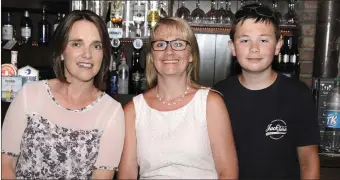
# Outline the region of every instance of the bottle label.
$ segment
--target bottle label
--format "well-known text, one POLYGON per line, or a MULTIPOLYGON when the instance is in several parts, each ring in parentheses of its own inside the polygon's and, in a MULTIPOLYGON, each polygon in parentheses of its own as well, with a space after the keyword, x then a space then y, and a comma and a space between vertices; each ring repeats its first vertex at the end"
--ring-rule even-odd
POLYGON ((145 15, 144 17, 145 9, 144 5, 140 4, 142 5, 135 4, 134 6, 133 15, 133 21, 138 24, 143 24, 143 23, 145 20, 145 15))
POLYGON ((326 127, 329 128, 340 128, 340 111, 335 111, 329 110, 327 111, 326 122, 326 127))
POLYGON ((59 24, 59 23, 55 24, 53 26, 53 31, 55 31, 59 24))
POLYGON ((128 72, 126 69, 120 69, 118 73, 119 78, 123 80, 128 80, 128 75, 129 77, 128 72))
POLYGON ((108 33, 111 40, 112 39, 115 37, 114 32, 114 28, 107 28, 108 29, 108 33))
MULTIPOLYGON (((113 28, 109 31, 111 31, 112 37, 113 38, 122 38, 123 32, 122 28, 113 28)), ((110 37, 111 39, 111 36, 110 37)))
POLYGON ((141 80, 141 76, 142 74, 138 72, 136 72, 132 74, 132 81, 137 82, 141 80))
POLYGON ((2 39, 5 40, 12 40, 13 38, 13 26, 11 25, 4 25, 2 28, 2 39))
POLYGON ((290 58, 290 62, 294 64, 296 63, 296 55, 294 54, 295 55, 291 55, 290 58))
POLYGON ((31 28, 29 27, 22 27, 21 30, 21 37, 26 38, 30 38, 31 36, 31 28))
POLYGON ((289 55, 288 54, 284 54, 283 57, 283 61, 284 63, 288 63, 289 61, 289 55))
POLYGON ((117 94, 118 87, 117 84, 117 76, 114 75, 110 77, 110 94, 117 94))

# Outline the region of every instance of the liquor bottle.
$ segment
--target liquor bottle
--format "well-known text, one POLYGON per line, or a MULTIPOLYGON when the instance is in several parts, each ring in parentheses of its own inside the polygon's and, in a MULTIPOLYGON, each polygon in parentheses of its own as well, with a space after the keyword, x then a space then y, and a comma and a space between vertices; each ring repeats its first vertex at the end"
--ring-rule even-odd
POLYGON ((323 138, 321 143, 322 149, 323 154, 327 156, 336 157, 340 157, 340 62, 339 60, 338 67, 338 74, 334 81, 334 85, 330 92, 328 93, 326 101, 326 125, 323 138))
POLYGON ((122 38, 123 36, 123 6, 122 1, 118 0, 114 0, 116 1, 112 1, 111 5, 112 13, 113 13, 111 18, 112 24, 113 22, 113 27, 112 38, 122 38))
POLYGON ((141 39, 137 39, 133 41, 134 50, 132 56, 132 62, 130 74, 130 94, 139 94, 142 92, 141 87, 142 86, 141 81, 142 75, 144 74, 144 70, 141 66, 140 63, 140 52, 143 43, 141 39))
POLYGON ((291 66, 290 69, 292 76, 293 77, 299 79, 300 66, 299 59, 298 42, 298 38, 297 36, 293 36, 292 39, 292 44, 290 54, 290 60, 289 58, 290 66, 291 66))
POLYGON ((117 38, 115 38, 111 40, 111 44, 114 57, 117 61, 118 58, 119 53, 120 55, 121 45, 120 40, 117 38))
POLYGON ((30 46, 32 45, 32 38, 33 24, 28 11, 25 11, 24 14, 23 19, 22 17, 20 25, 21 35, 21 44, 24 45, 24 44, 30 46))
POLYGON ((9 11, 7 14, 7 18, 6 18, 2 27, 2 40, 4 41, 8 41, 13 40, 15 36, 14 33, 14 29, 15 31, 14 25, 12 21, 12 15, 9 11))
POLYGON ((142 36, 142 32, 141 27, 144 25, 145 21, 145 3, 138 0, 138 1, 135 2, 133 8, 133 20, 136 26, 136 37, 140 37, 142 36))
POLYGON ((159 21, 160 17, 158 6, 158 1, 149 1, 149 6, 147 16, 148 25, 149 29, 148 34, 150 33, 151 28, 153 28, 156 24, 159 21))
POLYGON ((38 35, 39 37, 38 44, 42 46, 48 44, 51 36, 51 25, 47 19, 45 9, 45 7, 43 8, 42 17, 38 24, 38 35))
POLYGON ((106 24, 110 40, 112 40, 114 37, 114 25, 112 20, 111 5, 112 7, 111 2, 109 2, 109 6, 108 11, 106 15, 106 24))
POLYGON ((109 82, 108 91, 109 95, 117 94, 118 86, 118 76, 117 72, 116 63, 113 57, 113 56, 112 54, 110 59, 109 76, 109 82))
POLYGON ((159 10, 160 18, 166 18, 167 16, 166 10, 165 12, 163 5, 164 7, 164 3, 163 0, 160 0, 159 5, 159 10))
POLYGON ((126 62, 126 59, 124 53, 122 53, 122 56, 121 63, 118 67, 118 94, 128 94, 129 84, 129 67, 126 62))
POLYGON ((55 21, 53 25, 53 33, 55 31, 59 24, 61 20, 61 15, 59 12, 57 15, 57 19, 55 21))
POLYGON ((290 46, 291 40, 289 36, 284 36, 283 49, 283 51, 282 58, 283 56, 282 63, 280 63, 280 71, 282 74, 287 76, 290 77, 290 46))

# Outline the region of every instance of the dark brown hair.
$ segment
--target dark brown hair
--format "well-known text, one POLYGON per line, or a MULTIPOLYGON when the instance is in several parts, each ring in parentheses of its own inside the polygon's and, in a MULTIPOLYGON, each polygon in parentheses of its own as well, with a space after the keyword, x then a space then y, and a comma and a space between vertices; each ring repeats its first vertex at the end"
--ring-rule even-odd
POLYGON ((111 47, 106 25, 102 19, 98 15, 93 12, 88 10, 84 10, 80 11, 76 10, 71 12, 62 20, 53 34, 51 40, 50 45, 52 52, 52 63, 56 78, 63 82, 67 83, 67 80, 65 76, 64 67, 64 63, 61 59, 61 54, 65 51, 69 38, 69 34, 72 27, 74 23, 81 20, 85 20, 91 22, 96 26, 100 36, 102 42, 103 56, 101 67, 98 73, 94 78, 94 86, 102 91, 106 91, 106 81, 108 73, 108 69, 110 61, 111 47))
POLYGON ((262 22, 271 24, 273 26, 275 35, 276 36, 276 40, 279 40, 281 32, 279 26, 278 20, 275 16, 275 13, 268 6, 255 4, 248 4, 250 5, 246 5, 239 10, 235 13, 235 16, 246 8, 266 8, 271 11, 272 15, 273 16, 268 16, 262 15, 255 10, 251 10, 246 13, 241 13, 243 14, 242 17, 239 18, 234 21, 230 32, 230 37, 232 41, 234 41, 234 37, 236 30, 238 24, 242 25, 247 19, 254 19, 255 21, 255 23, 262 22))

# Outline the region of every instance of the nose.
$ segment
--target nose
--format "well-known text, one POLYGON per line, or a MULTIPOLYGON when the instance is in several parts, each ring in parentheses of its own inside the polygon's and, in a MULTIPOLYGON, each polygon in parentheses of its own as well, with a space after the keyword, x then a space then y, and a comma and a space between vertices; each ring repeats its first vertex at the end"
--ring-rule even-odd
POLYGON ((171 55, 174 51, 172 48, 170 42, 169 44, 168 42, 167 47, 165 50, 166 55, 171 55))
POLYGON ((88 46, 84 46, 83 51, 83 57, 89 59, 93 58, 92 57, 91 46, 86 47, 88 46))
POLYGON ((256 42, 252 42, 250 48, 250 52, 253 53, 259 52, 259 44, 256 42))

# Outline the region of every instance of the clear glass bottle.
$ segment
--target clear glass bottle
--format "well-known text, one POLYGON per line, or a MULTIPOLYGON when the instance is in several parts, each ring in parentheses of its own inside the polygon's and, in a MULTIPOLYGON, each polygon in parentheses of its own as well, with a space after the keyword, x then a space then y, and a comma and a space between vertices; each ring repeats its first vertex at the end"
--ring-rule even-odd
POLYGON ((51 36, 51 25, 49 21, 48 21, 46 16, 45 7, 43 7, 43 10, 41 19, 38 24, 38 35, 39 39, 38 42, 40 46, 48 44, 51 36))
POLYGON ((6 12, 7 16, 7 17, 4 22, 2 28, 2 40, 7 41, 15 39, 15 35, 14 31, 15 29, 14 25, 12 21, 12 13, 8 12, 7 13, 6 12))
POLYGON ((30 46, 32 45, 32 38, 33 24, 28 11, 25 11, 20 23, 21 37, 21 42, 22 46, 24 44, 30 46))

